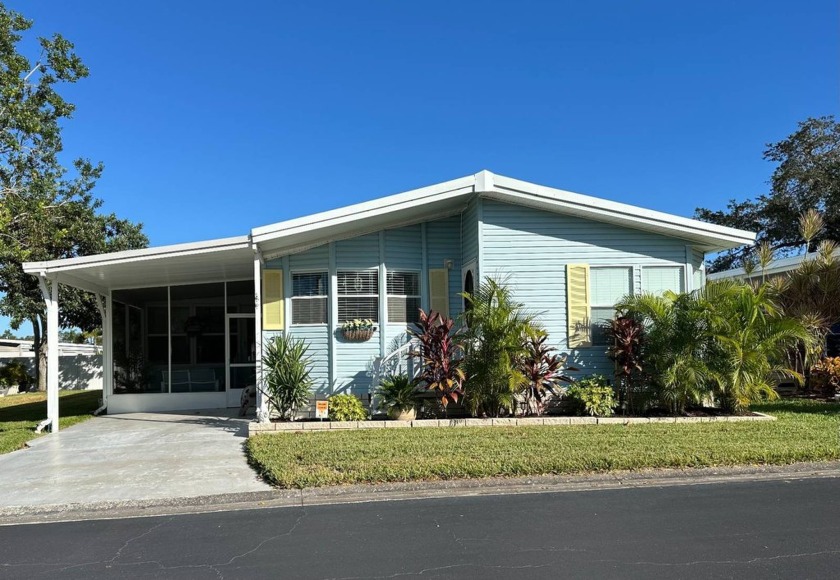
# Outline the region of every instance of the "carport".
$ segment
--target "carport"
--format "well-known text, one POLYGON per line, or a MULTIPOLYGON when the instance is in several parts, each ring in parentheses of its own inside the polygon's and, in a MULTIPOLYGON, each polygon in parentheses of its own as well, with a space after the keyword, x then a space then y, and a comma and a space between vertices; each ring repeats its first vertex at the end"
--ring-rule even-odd
POLYGON ((254 338, 260 334, 260 256, 252 247, 248 235, 230 238, 42 262, 24 263, 24 271, 37 277, 47 309, 47 419, 40 425, 58 431, 58 351, 59 311, 59 284, 91 292, 95 296, 103 322, 103 405, 110 413, 222 408, 238 405, 241 388, 259 373, 260 343, 254 338))

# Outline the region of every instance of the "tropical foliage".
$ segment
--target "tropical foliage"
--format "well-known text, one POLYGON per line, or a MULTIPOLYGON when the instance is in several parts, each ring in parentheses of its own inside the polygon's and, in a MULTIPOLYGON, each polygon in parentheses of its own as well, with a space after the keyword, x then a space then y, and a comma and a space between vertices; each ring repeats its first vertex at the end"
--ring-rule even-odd
POLYGON ((578 414, 584 414, 596 417, 607 417, 613 415, 616 404, 613 389, 607 383, 606 378, 600 375, 593 375, 582 380, 568 388, 566 394, 567 402, 571 409, 578 414))
POLYGON ((469 306, 465 311, 463 317, 465 328, 459 339, 464 351, 464 369, 468 380, 466 392, 466 405, 473 414, 480 416, 497 417, 505 411, 512 412, 516 394, 528 386, 528 380, 519 363, 527 354, 525 339, 534 330, 532 316, 525 312, 523 305, 513 300, 510 289, 505 285, 488 277, 471 294, 465 292, 463 296, 469 306))
POLYGON ((266 343, 263 356, 263 392, 267 399, 270 408, 282 419, 293 419, 295 411, 308 403, 313 382, 311 375, 311 359, 308 354, 308 347, 304 340, 292 338, 288 333, 273 338, 266 343))
POLYGON ((811 345, 814 336, 801 321, 785 316, 779 307, 777 294, 771 285, 765 284, 755 287, 732 280, 708 283, 704 288, 690 293, 678 294, 668 292, 661 296, 646 294, 626 298, 617 306, 622 314, 639 319, 645 326, 646 369, 661 399, 676 413, 683 413, 687 406, 714 399, 726 410, 739 413, 745 412, 751 403, 777 397, 772 385, 779 376, 789 376, 801 382, 801 375, 790 369, 788 354, 802 344, 811 345))
POLYGON ((606 332, 610 346, 607 353, 616 364, 616 376, 620 402, 626 413, 634 413, 634 391, 642 389, 644 380, 642 362, 644 339, 644 327, 640 321, 630 316, 619 316, 609 322, 606 332))
POLYGON ((836 393, 840 392, 840 357, 824 357, 818 361, 811 369, 811 387, 825 397, 833 397, 836 393))
POLYGON ((350 394, 340 394, 329 397, 329 410, 328 414, 331 421, 361 421, 367 419, 367 412, 360 399, 350 394))
POLYGON ((379 400, 378 408, 390 414, 398 414, 410 411, 416 407, 417 403, 417 392, 414 382, 405 374, 398 374, 396 375, 390 375, 382 379, 376 391, 376 396, 379 400))
POLYGON ((421 359, 421 370, 414 383, 435 392, 444 411, 450 403, 457 403, 463 396, 463 383, 465 376, 461 366, 462 361, 460 348, 453 340, 454 319, 442 317, 438 312, 427 313, 421 309, 416 329, 410 329, 409 333, 418 341, 419 349, 412 351, 409 356, 421 359))
POLYGON ((567 367, 567 357, 556 354, 556 349, 547 345, 548 335, 544 332, 538 331, 529 333, 524 342, 524 354, 518 364, 519 369, 525 378, 526 383, 524 394, 526 414, 539 415, 543 413, 546 401, 547 395, 560 395, 559 388, 562 383, 571 383, 572 379, 563 371, 578 371, 573 367, 567 367))

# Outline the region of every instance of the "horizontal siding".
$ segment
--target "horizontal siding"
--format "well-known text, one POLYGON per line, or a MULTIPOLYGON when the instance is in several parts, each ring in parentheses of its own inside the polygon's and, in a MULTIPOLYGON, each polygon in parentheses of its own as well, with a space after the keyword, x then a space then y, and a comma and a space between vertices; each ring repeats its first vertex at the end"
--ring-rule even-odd
POLYGON ((385 262, 387 270, 397 270, 402 269, 419 271, 422 267, 422 234, 420 225, 416 225, 398 229, 385 231, 385 262))
POLYGON ((380 329, 377 329, 372 338, 364 342, 348 342, 344 340, 341 330, 337 328, 335 332, 337 357, 336 364, 336 379, 333 393, 350 393, 358 395, 365 395, 369 392, 371 384, 370 370, 374 359, 379 356, 380 349, 379 336, 380 329))
MULTIPOLYGON (((483 200, 482 254, 483 274, 507 281, 516 299, 524 304, 549 334, 549 340, 560 352, 569 354, 570 364, 581 369, 581 374, 601 373, 611 378, 614 364, 607 358, 605 348, 595 347, 569 350, 567 341, 565 267, 569 263, 587 263, 593 266, 624 265, 629 266, 684 265, 686 257, 685 241, 646 232, 489 200, 483 200)), ((634 286, 640 288, 640 271, 637 267, 634 271, 634 286)))
POLYGON ((335 243, 336 249, 336 262, 338 270, 349 269, 357 269, 378 268, 380 262, 379 255, 379 234, 376 233, 339 241, 335 243))
POLYGON ((329 385, 329 338, 327 325, 306 327, 291 327, 290 335, 295 338, 304 340, 308 347, 308 353, 311 358, 311 376, 314 382, 313 390, 319 396, 328 394, 330 390, 329 385))
POLYGON ((329 263, 329 248, 326 244, 289 256, 290 271, 327 271, 329 263))
POLYGON ((462 253, 462 263, 467 264, 472 261, 478 262, 478 204, 481 202, 475 197, 468 205, 461 217, 462 253))

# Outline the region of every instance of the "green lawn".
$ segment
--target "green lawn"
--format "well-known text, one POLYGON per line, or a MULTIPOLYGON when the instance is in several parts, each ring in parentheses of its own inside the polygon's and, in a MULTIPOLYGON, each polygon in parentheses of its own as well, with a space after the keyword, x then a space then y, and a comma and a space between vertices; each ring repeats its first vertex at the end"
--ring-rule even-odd
POLYGON ((840 405, 806 401, 784 401, 754 406, 755 410, 776 416, 778 421, 766 422, 576 426, 500 428, 438 428, 342 431, 255 435, 247 441, 247 450, 251 464, 272 484, 288 489, 341 484, 575 473, 671 467, 693 467, 747 464, 785 464, 804 461, 840 460, 840 405))
MULTIPOLYGON (((47 417, 46 393, 24 393, 0 398, 0 454, 20 449, 30 440, 40 435, 35 433, 35 429, 39 422, 47 417)), ((60 428, 65 428, 90 418, 93 412, 98 406, 102 393, 101 389, 90 391, 61 391, 59 402, 60 428)))

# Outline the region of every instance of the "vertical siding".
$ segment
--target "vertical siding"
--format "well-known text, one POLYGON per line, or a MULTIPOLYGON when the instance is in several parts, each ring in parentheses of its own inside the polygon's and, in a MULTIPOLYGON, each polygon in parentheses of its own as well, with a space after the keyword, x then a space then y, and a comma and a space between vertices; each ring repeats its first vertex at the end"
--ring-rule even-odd
POLYGON ((444 260, 453 260, 453 266, 449 273, 449 294, 450 316, 456 319, 462 310, 462 300, 459 295, 461 291, 461 278, 462 258, 461 241, 462 237, 461 226, 462 219, 459 215, 427 223, 427 244, 428 268, 433 269, 444 268, 444 260))
MULTIPOLYGON (((507 280, 517 300, 523 302, 549 334, 549 340, 561 352, 567 352, 565 265, 569 263, 587 263, 593 266, 685 265, 686 255, 684 241, 663 236, 569 216, 560 215, 525 207, 482 199, 483 208, 482 247, 483 274, 507 280)), ((614 368, 603 347, 589 347, 568 352, 573 365, 581 368, 583 374, 601 373, 611 377, 614 368)), ((640 285, 637 267, 634 271, 634 285, 640 285)))

